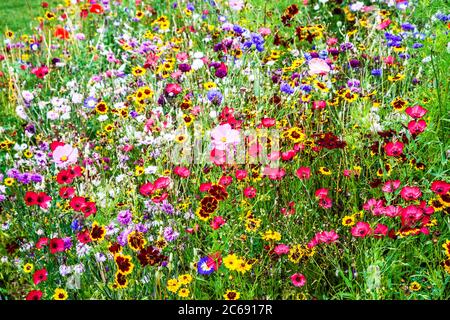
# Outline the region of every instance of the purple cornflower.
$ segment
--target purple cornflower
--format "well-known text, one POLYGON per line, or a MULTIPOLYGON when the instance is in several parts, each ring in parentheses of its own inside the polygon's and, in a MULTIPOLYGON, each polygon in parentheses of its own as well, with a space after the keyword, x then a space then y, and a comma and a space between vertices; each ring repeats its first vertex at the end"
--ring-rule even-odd
POLYGON ((87 98, 84 101, 84 107, 91 109, 95 108, 96 104, 97 106, 98 100, 94 97, 91 96, 87 98))
POLYGON ((208 91, 207 96, 208 100, 214 104, 219 105, 221 104, 223 97, 223 96, 219 90, 215 89, 212 89, 208 91))
POLYGON ((166 213, 170 215, 172 215, 174 212, 174 208, 170 203, 165 200, 164 201, 161 206, 161 210, 166 213))
POLYGON ((294 89, 287 83, 282 83, 280 86, 281 93, 282 92, 289 94, 293 94, 294 93, 294 89))

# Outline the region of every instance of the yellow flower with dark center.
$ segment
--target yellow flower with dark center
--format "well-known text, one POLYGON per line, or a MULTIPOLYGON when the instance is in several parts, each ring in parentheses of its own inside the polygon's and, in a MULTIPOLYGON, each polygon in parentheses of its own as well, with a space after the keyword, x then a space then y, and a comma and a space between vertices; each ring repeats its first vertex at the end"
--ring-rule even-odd
POLYGON ((16 179, 12 178, 9 177, 4 179, 4 184, 7 186, 12 186, 14 184, 15 180, 16 179))
POLYGON ((450 259, 450 240, 446 240, 446 242, 441 246, 445 249, 445 253, 450 259))
POLYGON ((345 101, 349 102, 353 102, 354 101, 358 98, 358 94, 354 93, 347 89, 343 95, 341 96, 343 97, 345 101))
POLYGON ((103 129, 108 133, 112 132, 114 128, 114 125, 112 124, 106 124, 103 129))
POLYGON ((280 241, 281 239, 281 234, 278 232, 270 230, 267 230, 262 236, 263 240, 268 241, 280 241))
POLYGON ((395 110, 400 111, 404 110, 408 104, 409 103, 405 100, 399 97, 396 97, 391 103, 391 105, 395 110))
POLYGON ((388 80, 392 82, 395 82, 403 80, 405 77, 405 75, 398 73, 397 75, 393 76, 388 76, 388 80))
POLYGON ((177 280, 178 279, 169 279, 167 282, 167 289, 171 292, 176 293, 181 285, 177 280))
POLYGON ((116 254, 114 257, 114 260, 117 266, 119 271, 123 274, 126 275, 131 273, 134 267, 134 265, 131 261, 131 256, 127 255, 120 254, 116 254))
POLYGON ((136 13, 136 18, 140 20, 141 19, 144 17, 144 13, 142 11, 138 10, 136 13))
POLYGON ((6 38, 11 39, 14 37, 14 32, 10 31, 12 30, 8 30, 4 32, 6 33, 5 34, 6 38))
POLYGON ((191 283, 193 278, 192 277, 190 274, 183 274, 178 277, 178 281, 183 285, 187 285, 187 284, 191 283))
POLYGON ((242 273, 245 274, 246 272, 251 270, 252 265, 247 263, 243 258, 237 260, 237 265, 236 269, 237 271, 242 273))
POLYGON ((132 74, 137 77, 143 76, 146 72, 146 69, 139 66, 137 66, 132 69, 132 74))
POLYGON ((33 264, 29 263, 27 263, 23 266, 23 270, 25 273, 29 273, 32 272, 34 268, 33 264))
POLYGON ((143 249, 147 242, 144 237, 144 235, 142 232, 134 231, 128 235, 128 243, 131 249, 135 250, 133 251, 138 251, 143 249))
POLYGON ((212 82, 207 82, 203 84, 204 89, 209 90, 217 87, 216 83, 212 82))
POLYGON ((122 289, 127 287, 128 285, 128 280, 126 277, 126 275, 118 271, 117 271, 115 275, 114 282, 114 288, 117 289, 122 289))
POLYGON ((291 141, 295 143, 299 143, 305 140, 306 139, 306 135, 302 132, 300 128, 296 127, 293 127, 288 130, 286 135, 291 141))
POLYGON ((56 300, 67 300, 68 296, 67 292, 64 289, 60 288, 56 288, 54 292, 53 299, 56 300))
POLYGON ((247 221, 246 222, 245 227, 246 227, 246 231, 251 232, 256 232, 259 228, 261 224, 261 219, 249 218, 245 220, 247 221))
POLYGON ((238 266, 238 257, 234 254, 230 254, 223 258, 223 262, 226 268, 227 268, 230 270, 236 270, 238 266))
POLYGON ((355 225, 356 220, 354 216, 345 216, 342 220, 342 225, 347 227, 351 227, 351 226, 355 225))
POLYGON ((93 241, 101 241, 105 238, 106 232, 105 228, 104 226, 100 226, 95 220, 92 225, 91 231, 90 234, 93 241))
POLYGON ((411 283, 409 287, 410 290, 413 291, 419 291, 421 289, 421 285, 416 281, 415 281, 411 283))
POLYGON ((328 176, 332 174, 332 171, 326 167, 320 167, 319 169, 319 173, 323 175, 327 175, 328 176))
POLYGON ((95 108, 95 111, 100 114, 106 114, 108 111, 108 107, 106 103, 102 101, 98 103, 97 104, 95 108))
POLYGON ((135 176, 142 176, 140 175, 144 174, 145 170, 144 167, 140 166, 136 166, 135 169, 135 176))
POLYGON ((240 293, 234 290, 227 290, 225 294, 223 296, 225 300, 238 300, 240 297, 240 293))
POLYGON ((293 245, 290 249, 288 255, 289 260, 294 263, 299 263, 301 259, 302 259, 304 255, 304 251, 302 246, 298 244, 297 245, 293 245))
POLYGON ((438 195, 438 197, 437 198, 440 203, 445 207, 449 207, 450 205, 450 193, 449 193, 442 195, 438 195))
POLYGON ((190 293, 189 289, 185 288, 181 288, 178 292, 178 296, 182 298, 184 298, 188 297, 190 293))
POLYGON ((55 19, 56 15, 52 12, 48 11, 45 14, 45 18, 50 21, 54 19, 55 19))
POLYGON ((315 80, 314 83, 314 87, 318 89, 323 92, 328 92, 329 90, 329 89, 326 84, 317 80, 315 80))
POLYGON ((182 144, 183 143, 187 140, 187 136, 183 134, 179 134, 181 135, 177 135, 175 138, 175 142, 182 144))

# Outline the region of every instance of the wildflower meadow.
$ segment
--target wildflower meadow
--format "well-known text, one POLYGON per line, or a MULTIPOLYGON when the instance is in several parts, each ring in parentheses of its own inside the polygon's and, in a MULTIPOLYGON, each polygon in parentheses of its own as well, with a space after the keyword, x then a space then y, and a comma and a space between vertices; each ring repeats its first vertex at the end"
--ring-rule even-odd
POLYGON ((386 300, 450 300, 450 152, 449 137, 450 3, 445 0, 169 0, 65 0, 44 2, 29 0, 28 10, 7 7, 16 1, 1 1, 0 73, 0 300, 184 300, 386 300))

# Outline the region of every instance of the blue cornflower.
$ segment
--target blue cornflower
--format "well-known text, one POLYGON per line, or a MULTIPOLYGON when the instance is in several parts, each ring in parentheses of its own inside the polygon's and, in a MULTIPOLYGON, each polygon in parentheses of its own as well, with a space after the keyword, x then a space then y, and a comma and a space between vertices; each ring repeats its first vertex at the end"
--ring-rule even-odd
POLYGON ((423 44, 419 43, 414 43, 412 46, 412 48, 417 49, 423 47, 423 44))
POLYGON ((375 76, 381 76, 382 72, 381 69, 373 69, 371 72, 372 75, 375 76))
POLYGON ((75 219, 76 220, 73 220, 71 224, 71 228, 74 232, 78 232, 82 230, 83 227, 82 226, 79 220, 75 219))
POLYGON ((95 108, 96 104, 97 106, 98 100, 94 97, 91 96, 87 98, 84 101, 84 107, 91 109, 95 108))
POLYGON ((285 82, 280 85, 280 90, 285 93, 289 94, 293 94, 294 93, 294 89, 287 83, 286 84, 285 82))
POLYGON ((208 100, 214 104, 220 105, 223 99, 223 96, 219 90, 215 89, 212 89, 208 91, 207 96, 208 100))

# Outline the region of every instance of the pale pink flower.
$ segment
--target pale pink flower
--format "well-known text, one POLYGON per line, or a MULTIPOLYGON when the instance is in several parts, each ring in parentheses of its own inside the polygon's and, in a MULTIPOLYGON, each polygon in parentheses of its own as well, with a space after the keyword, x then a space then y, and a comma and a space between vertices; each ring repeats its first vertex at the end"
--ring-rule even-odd
POLYGON ((257 31, 263 36, 263 37, 268 35, 272 33, 271 32, 270 28, 262 27, 257 31))
POLYGON ((244 1, 242 0, 229 0, 228 3, 231 9, 237 11, 241 11, 244 6, 244 1))
POLYGON ((314 58, 309 61, 309 74, 312 75, 316 74, 321 75, 325 75, 329 73, 330 71, 330 67, 326 62, 325 60, 318 58, 314 58))
POLYGON ((78 148, 74 148, 70 145, 66 144, 65 145, 56 147, 56 149, 54 150, 52 155, 56 165, 59 167, 66 167, 69 165, 74 164, 77 162, 78 158, 78 148))
POLYGON ((221 125, 212 130, 211 135, 213 141, 212 141, 214 149, 221 150, 226 150, 228 145, 234 145, 239 143, 240 141, 239 131, 231 128, 230 124, 226 123, 228 124, 221 125))

